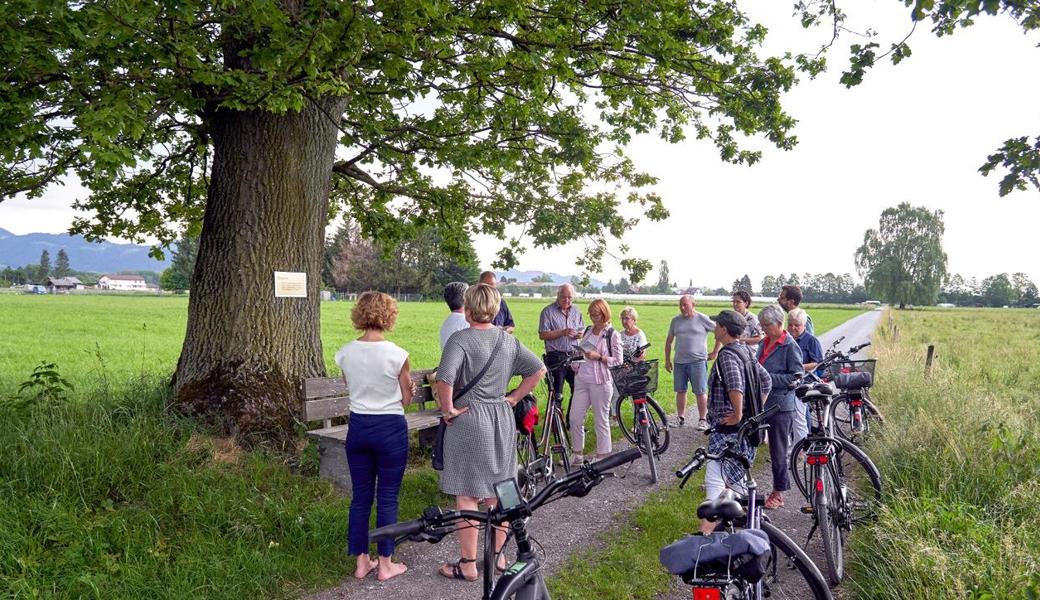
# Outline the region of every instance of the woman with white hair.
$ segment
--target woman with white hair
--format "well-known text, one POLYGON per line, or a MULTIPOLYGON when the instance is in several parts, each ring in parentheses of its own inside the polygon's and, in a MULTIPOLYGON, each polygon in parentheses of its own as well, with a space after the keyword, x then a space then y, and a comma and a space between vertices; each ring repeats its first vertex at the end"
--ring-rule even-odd
MULTIPOLYGON (((812 371, 823 358, 822 346, 817 337, 807 331, 807 314, 802 308, 795 308, 788 313, 787 331, 794 338, 802 353, 803 367, 806 372, 812 371)), ((808 404, 797 398, 799 415, 805 414, 804 422, 801 418, 796 418, 792 436, 792 442, 796 442, 802 439, 807 435, 810 425, 810 414, 808 404)))
POLYGON ((775 509, 784 506, 783 492, 791 489, 787 457, 793 429, 798 411, 796 396, 789 386, 803 371, 801 352, 797 344, 784 328, 784 312, 778 305, 769 305, 762 309, 758 316, 761 327, 766 337, 759 346, 758 361, 770 375, 772 386, 763 408, 768 409, 778 404, 780 410, 769 419, 768 438, 773 478, 773 490, 766 499, 764 506, 768 509, 775 509))
POLYGON ((638 313, 634 307, 627 306, 621 310, 620 316, 622 329, 620 336, 625 356, 630 356, 637 361, 643 360, 642 356, 636 357, 635 353, 637 349, 648 344, 647 338, 644 332, 637 327, 638 317, 638 313))

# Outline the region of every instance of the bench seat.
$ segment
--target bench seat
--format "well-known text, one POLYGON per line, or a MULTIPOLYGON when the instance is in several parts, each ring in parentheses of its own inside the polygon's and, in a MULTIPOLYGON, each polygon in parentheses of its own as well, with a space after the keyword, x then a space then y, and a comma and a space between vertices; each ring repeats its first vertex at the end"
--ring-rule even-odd
MULTIPOLYGON (((306 378, 303 385, 303 417, 307 422, 321 421, 321 427, 307 431, 307 435, 318 440, 320 456, 319 476, 327 479, 343 490, 350 491, 350 480, 344 448, 348 425, 338 423, 339 418, 349 416, 349 399, 346 385, 342 378, 306 378)), ((411 371, 414 392, 412 404, 406 408, 405 416, 409 432, 417 431, 420 444, 431 445, 441 413, 436 406, 428 379, 434 369, 411 371)))

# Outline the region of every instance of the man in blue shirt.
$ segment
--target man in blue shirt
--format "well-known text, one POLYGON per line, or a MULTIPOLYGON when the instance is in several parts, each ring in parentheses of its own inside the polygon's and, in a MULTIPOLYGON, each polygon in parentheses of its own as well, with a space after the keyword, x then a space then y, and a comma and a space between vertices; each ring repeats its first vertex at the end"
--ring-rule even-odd
MULTIPOLYGON (((500 308, 498 313, 492 321, 493 325, 503 328, 508 333, 513 333, 515 326, 514 320, 503 296, 500 301, 500 308)), ((480 274, 479 282, 487 284, 497 289, 497 281, 496 274, 492 271, 486 271, 480 274)))

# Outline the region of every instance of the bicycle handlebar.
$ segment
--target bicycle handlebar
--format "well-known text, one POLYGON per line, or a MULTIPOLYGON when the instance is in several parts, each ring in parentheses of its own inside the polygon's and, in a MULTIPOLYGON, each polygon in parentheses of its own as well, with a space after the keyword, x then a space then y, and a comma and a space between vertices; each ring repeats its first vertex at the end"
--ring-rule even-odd
MULTIPOLYGON (((746 458, 733 449, 738 443, 732 440, 726 443, 726 447, 720 454, 711 454, 703 447, 696 450, 692 459, 685 465, 674 472, 676 477, 683 479, 679 487, 683 487, 693 472, 700 469, 709 460, 721 460, 725 458, 735 459, 746 468, 751 468, 746 458)), ((745 420, 736 433, 737 440, 747 437, 754 431, 770 427, 762 423, 779 411, 779 403, 770 408, 756 415, 745 420)))
POLYGON ((424 535, 426 540, 435 543, 450 531, 439 529, 465 519, 487 522, 492 525, 499 525, 504 522, 530 515, 554 496, 562 492, 564 496, 583 496, 592 488, 602 482, 608 471, 639 458, 642 454, 639 448, 632 448, 623 452, 609 456, 599 461, 585 465, 564 477, 554 481, 541 490, 534 498, 515 507, 503 510, 499 506, 486 513, 477 511, 463 510, 453 510, 445 511, 435 506, 428 507, 420 518, 381 527, 371 531, 369 535, 371 541, 376 542, 385 539, 394 539, 424 535))

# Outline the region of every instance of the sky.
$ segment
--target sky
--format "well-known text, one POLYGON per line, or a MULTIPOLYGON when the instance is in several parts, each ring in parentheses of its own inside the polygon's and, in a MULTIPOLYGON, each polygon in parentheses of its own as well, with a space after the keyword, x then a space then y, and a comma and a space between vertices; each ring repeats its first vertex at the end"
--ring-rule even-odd
MULTIPOLYGON (((999 272, 1023 272, 1040 284, 1040 252, 1034 236, 1040 217, 1040 192, 1030 189, 1000 198, 996 189, 1001 173, 982 178, 977 169, 1006 138, 1040 133, 1040 31, 1027 35, 1007 17, 986 17, 952 36, 937 39, 923 24, 909 41, 914 54, 896 67, 886 60, 869 71, 863 84, 848 90, 838 83, 849 43, 859 40, 847 33, 830 54, 828 72, 812 81, 805 80, 784 97, 786 111, 799 121, 794 132, 800 142, 791 152, 778 151, 760 138, 749 143, 765 151, 760 163, 751 167, 723 164, 711 142, 688 140, 673 146, 651 135, 636 138, 627 151, 640 168, 660 178, 655 188, 672 215, 665 223, 643 223, 624 238, 634 254, 657 264, 667 259, 673 282, 723 288, 746 272, 756 288, 764 275, 797 272, 855 273, 854 252, 884 209, 905 202, 944 212, 949 272, 982 278, 999 272)), ((17 198, 0 201, 0 227, 17 234, 67 231, 75 215, 69 205, 86 192, 71 180, 36 200, 17 198)), ((762 52, 812 52, 827 38, 826 31, 804 31, 790 15, 791 1, 758 0, 740 4, 771 31, 762 52)), ((882 48, 902 38, 910 26, 908 9, 896 0, 859 0, 847 3, 850 29, 877 28, 882 48)), ((575 274, 579 271, 566 257, 578 249, 569 247, 547 251, 530 250, 521 256, 520 269, 575 274)), ((483 266, 489 266, 501 242, 481 236, 475 243, 483 266)), ((609 257, 597 279, 617 281, 624 271, 609 257)))

